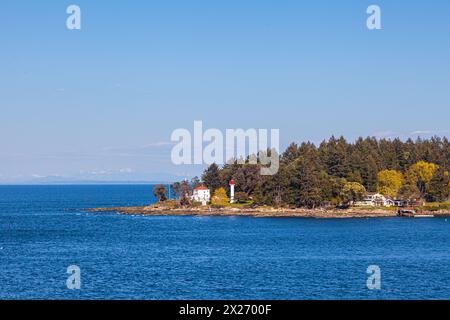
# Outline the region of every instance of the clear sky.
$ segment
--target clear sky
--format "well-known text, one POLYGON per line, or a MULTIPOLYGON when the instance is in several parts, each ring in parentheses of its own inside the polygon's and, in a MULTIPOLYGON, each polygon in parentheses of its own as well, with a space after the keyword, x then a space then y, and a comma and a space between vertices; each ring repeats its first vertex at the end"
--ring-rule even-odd
POLYGON ((332 135, 343 135, 349 140, 368 135, 385 136, 450 135, 450 0, 421 1, 362 1, 237 0, 91 1, 43 1, 3 0, 0 12, 0 182, 20 182, 51 176, 61 176, 65 179, 132 180, 158 179, 199 173, 201 168, 188 166, 174 167, 170 160, 170 135, 175 128, 193 128, 193 120, 202 120, 206 128, 279 128, 282 147, 293 141, 320 141, 332 135), (371 3, 381 6, 382 30, 368 30, 366 9, 371 3), (82 30, 66 29, 67 8, 71 3, 81 7, 82 30))

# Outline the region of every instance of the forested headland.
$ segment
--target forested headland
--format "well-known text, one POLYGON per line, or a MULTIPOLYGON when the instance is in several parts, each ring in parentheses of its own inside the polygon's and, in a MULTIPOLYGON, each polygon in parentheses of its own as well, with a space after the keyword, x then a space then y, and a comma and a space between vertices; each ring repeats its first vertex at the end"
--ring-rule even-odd
MULTIPOLYGON (((292 143, 280 156, 280 166, 278 172, 271 176, 260 175, 260 164, 247 164, 230 163, 220 166, 213 164, 206 169, 200 179, 196 177, 190 181, 177 182, 172 185, 172 189, 180 198, 181 204, 189 204, 188 194, 202 182, 216 195, 212 201, 224 202, 222 198, 227 196, 228 182, 232 179, 236 181, 236 201, 243 203, 249 202, 260 205, 299 207, 313 208, 323 206, 336 206, 349 204, 364 198, 368 192, 378 192, 393 199, 403 200, 409 202, 421 199, 431 202, 441 202, 448 201, 450 190, 449 180, 450 160, 450 144, 447 138, 435 137, 428 139, 407 140, 393 139, 360 138, 353 142, 346 141, 343 137, 337 138, 333 136, 318 145, 310 142, 292 143)), ((160 196, 165 192, 161 189, 160 196)))

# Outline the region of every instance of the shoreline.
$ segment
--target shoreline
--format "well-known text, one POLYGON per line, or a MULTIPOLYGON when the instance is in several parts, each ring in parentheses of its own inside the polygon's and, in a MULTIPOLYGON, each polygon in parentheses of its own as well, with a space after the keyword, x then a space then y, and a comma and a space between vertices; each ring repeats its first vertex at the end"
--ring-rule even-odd
MULTIPOLYGON (((151 206, 111 207, 87 209, 90 212, 117 212, 118 214, 133 215, 160 216, 210 216, 223 217, 227 216, 264 218, 285 217, 314 218, 318 219, 337 218, 369 218, 392 217, 398 217, 397 210, 355 208, 343 209, 310 209, 298 208, 294 209, 284 208, 271 208, 267 207, 255 208, 237 208, 227 207, 223 208, 199 207, 173 208, 153 205, 151 206)), ((440 211, 422 211, 417 214, 417 217, 450 217, 450 210, 442 210, 440 211)))

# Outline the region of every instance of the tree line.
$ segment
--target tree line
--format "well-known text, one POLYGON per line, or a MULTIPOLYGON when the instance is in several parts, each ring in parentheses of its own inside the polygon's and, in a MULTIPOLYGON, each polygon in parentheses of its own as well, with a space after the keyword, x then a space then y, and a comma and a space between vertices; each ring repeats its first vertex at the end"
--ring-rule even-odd
POLYGON ((193 188, 203 182, 213 193, 222 188, 228 189, 228 182, 233 178, 236 182, 236 194, 239 199, 249 199, 255 204, 277 206, 308 207, 310 208, 329 205, 341 205, 360 200, 369 192, 379 192, 389 197, 409 202, 422 199, 432 202, 447 201, 450 193, 449 177, 450 157, 450 144, 447 138, 434 137, 427 139, 406 140, 394 139, 359 138, 353 143, 347 142, 343 137, 337 138, 333 136, 317 145, 311 142, 291 143, 280 156, 280 166, 278 172, 271 176, 260 175, 260 164, 248 164, 228 163, 220 167, 213 163, 205 170, 200 179, 196 177, 190 181, 177 182, 172 185, 172 190, 179 196, 182 203, 187 204, 193 188))

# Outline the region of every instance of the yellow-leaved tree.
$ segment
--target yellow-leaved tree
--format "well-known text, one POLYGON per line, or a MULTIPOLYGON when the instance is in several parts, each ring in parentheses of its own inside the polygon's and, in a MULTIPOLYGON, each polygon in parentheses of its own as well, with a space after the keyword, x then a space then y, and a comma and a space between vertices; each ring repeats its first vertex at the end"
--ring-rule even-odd
POLYGON ((382 170, 377 174, 378 182, 378 186, 377 191, 382 194, 390 197, 395 198, 403 184, 404 178, 403 174, 399 171, 395 170, 382 170))
POLYGON ((365 187, 361 184, 357 182, 346 182, 341 191, 341 196, 344 202, 344 203, 349 204, 362 200, 366 195, 367 193, 365 187))
POLYGON ((226 191, 224 188, 220 188, 216 190, 215 191, 211 201, 213 205, 221 205, 221 206, 229 204, 230 200, 227 195, 226 191))
POLYGON ((424 161, 419 161, 411 166, 407 171, 405 176, 407 183, 412 185, 416 185, 423 196, 427 189, 427 187, 434 175, 439 166, 433 163, 429 163, 424 161))

